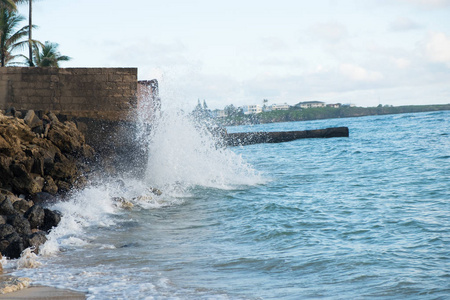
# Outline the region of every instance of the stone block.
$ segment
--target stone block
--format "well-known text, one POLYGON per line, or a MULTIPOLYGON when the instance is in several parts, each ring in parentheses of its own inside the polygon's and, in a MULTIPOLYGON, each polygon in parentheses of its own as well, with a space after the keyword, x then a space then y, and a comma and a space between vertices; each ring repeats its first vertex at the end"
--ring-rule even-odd
POLYGON ((48 89, 42 88, 40 89, 36 89, 33 91, 31 91, 32 94, 39 97, 51 97, 53 93, 53 91, 48 89))
POLYGON ((109 75, 108 73, 108 81, 111 82, 122 82, 123 80, 123 75, 118 74, 114 73, 110 73, 109 75))
POLYGON ((97 75, 101 75, 102 73, 102 68, 87 68, 86 70, 86 74, 97 75))

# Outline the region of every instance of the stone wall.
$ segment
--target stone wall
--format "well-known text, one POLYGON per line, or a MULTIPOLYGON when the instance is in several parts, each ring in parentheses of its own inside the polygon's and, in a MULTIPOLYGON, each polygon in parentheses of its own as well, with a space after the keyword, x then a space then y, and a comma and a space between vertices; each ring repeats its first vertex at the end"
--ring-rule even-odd
POLYGON ((128 117, 127 113, 137 106, 137 68, 37 68, 5 67, 0 69, 0 109, 7 109, 13 106, 17 111, 30 109, 44 111, 49 110, 59 114, 77 118, 89 118, 113 121, 125 121, 128 117))

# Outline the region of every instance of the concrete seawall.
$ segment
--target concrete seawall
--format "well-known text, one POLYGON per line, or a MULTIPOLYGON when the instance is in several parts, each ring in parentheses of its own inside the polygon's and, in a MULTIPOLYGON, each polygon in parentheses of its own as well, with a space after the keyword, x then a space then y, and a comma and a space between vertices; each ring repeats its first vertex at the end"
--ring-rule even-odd
POLYGON ((121 121, 126 120, 128 110, 137 106, 137 68, 31 68, 7 67, 0 69, 0 108, 5 109, 13 107, 17 110, 50 110, 57 114, 61 114, 76 117, 90 118, 115 121, 121 121))
POLYGON ((0 68, 0 109, 7 110, 12 108, 24 116, 28 110, 34 110, 39 117, 49 111, 55 113, 61 121, 69 120, 75 122, 78 128, 85 136, 87 143, 94 148, 100 156, 108 158, 119 156, 117 161, 126 164, 141 164, 136 161, 139 155, 130 156, 129 154, 139 150, 139 146, 135 144, 133 131, 135 126, 134 115, 138 107, 138 95, 144 91, 157 97, 158 89, 158 84, 156 80, 137 82, 137 68, 39 68, 17 67, 0 68))

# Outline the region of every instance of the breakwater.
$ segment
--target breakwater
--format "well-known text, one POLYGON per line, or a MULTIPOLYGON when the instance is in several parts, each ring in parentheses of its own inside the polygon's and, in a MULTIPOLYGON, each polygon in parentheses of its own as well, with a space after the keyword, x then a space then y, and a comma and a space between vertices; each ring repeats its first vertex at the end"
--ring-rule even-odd
POLYGON ((68 192, 74 187, 79 188, 86 184, 86 174, 91 171, 90 162, 94 160, 95 151, 85 143, 84 136, 76 127, 75 123, 69 121, 60 122, 56 115, 50 112, 40 118, 30 109, 23 118, 17 117, 18 113, 10 110, 8 115, 0 114, 0 253, 10 258, 18 258, 24 249, 33 246, 37 252, 40 245, 46 241, 46 234, 59 223, 61 217, 58 212, 47 209, 46 205, 54 201, 56 195, 61 196, 68 192))
POLYGON ((331 128, 313 130, 295 131, 271 132, 253 132, 233 133, 229 133, 225 135, 225 143, 229 146, 241 146, 262 143, 278 143, 291 141, 299 139, 314 138, 322 138, 345 137, 349 137, 349 131, 348 127, 335 127, 331 128))
POLYGON ((66 194, 74 189, 82 188, 88 181, 89 176, 104 172, 112 174, 127 168, 132 169, 142 166, 145 155, 143 148, 135 141, 136 117, 139 93, 150 95, 156 100, 158 85, 156 80, 137 82, 137 68, 9 68, 0 68, 0 253, 9 258, 18 258, 24 249, 33 246, 37 253, 40 245, 46 241, 46 234, 59 223, 61 217, 59 213, 45 208, 57 199, 64 198, 66 194))

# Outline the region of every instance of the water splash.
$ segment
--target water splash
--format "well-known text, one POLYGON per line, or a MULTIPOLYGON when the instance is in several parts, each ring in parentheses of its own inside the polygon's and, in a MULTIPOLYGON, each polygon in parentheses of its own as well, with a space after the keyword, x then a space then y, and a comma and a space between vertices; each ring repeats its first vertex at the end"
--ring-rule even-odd
POLYGON ((248 164, 242 158, 228 149, 217 146, 218 140, 208 129, 206 123, 199 123, 184 111, 165 111, 156 121, 150 138, 148 163, 146 175, 146 180, 151 184, 163 189, 176 187, 185 189, 198 186, 225 189, 231 189, 243 185, 253 185, 263 182, 263 178, 248 164))
POLYGON ((83 189, 72 193, 66 201, 55 204, 52 208, 61 211, 63 216, 61 222, 48 236, 48 240, 40 249, 40 254, 44 256, 53 255, 61 250, 87 246, 91 242, 85 234, 85 228, 93 226, 102 227, 112 226, 116 220, 113 216, 122 213, 128 209, 152 209, 179 204, 184 202, 191 188, 200 187, 226 189, 240 188, 244 185, 256 185, 264 182, 264 178, 239 156, 228 149, 218 146, 218 139, 210 132, 211 125, 202 120, 197 120, 181 110, 172 108, 165 111, 160 111, 159 99, 150 93, 143 92, 136 115, 137 128, 136 141, 148 156, 145 175, 142 179, 123 174, 120 178, 107 177, 99 179, 83 189), (154 192, 154 186, 163 191, 162 196, 154 192))

